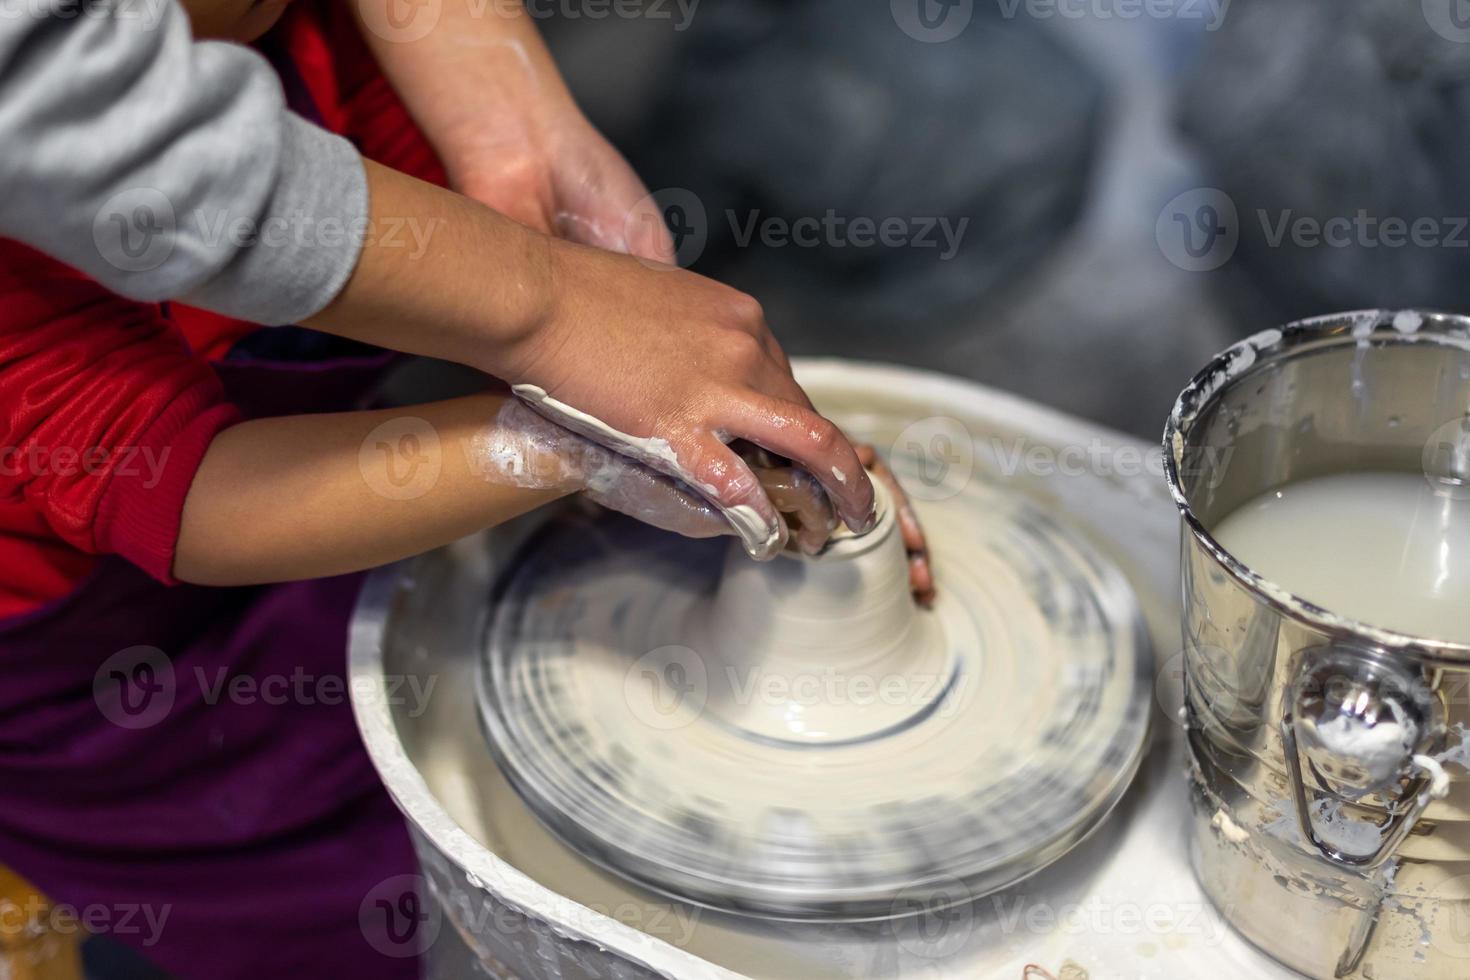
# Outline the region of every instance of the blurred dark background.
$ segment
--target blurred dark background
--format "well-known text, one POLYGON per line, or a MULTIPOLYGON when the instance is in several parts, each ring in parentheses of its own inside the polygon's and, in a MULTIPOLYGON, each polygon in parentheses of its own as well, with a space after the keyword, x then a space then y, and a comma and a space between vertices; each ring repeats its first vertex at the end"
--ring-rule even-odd
POLYGON ((690 0, 610 0, 597 17, 589 4, 531 3, 579 99, 670 208, 695 269, 755 293, 789 351, 901 362, 974 378, 1153 439, 1176 392, 1213 352, 1241 336, 1295 317, 1368 306, 1470 307, 1470 170, 1464 166, 1470 119, 1470 3, 1465 0, 690 0), (875 241, 858 219, 891 228, 888 242, 875 241))

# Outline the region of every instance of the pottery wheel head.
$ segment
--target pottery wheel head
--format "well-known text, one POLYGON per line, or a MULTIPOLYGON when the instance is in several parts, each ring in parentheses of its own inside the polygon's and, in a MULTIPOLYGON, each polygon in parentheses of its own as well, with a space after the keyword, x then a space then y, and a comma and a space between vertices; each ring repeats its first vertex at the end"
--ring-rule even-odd
POLYGON ((765 917, 808 920, 879 919, 968 900, 1006 886, 1056 859, 1097 824, 1122 794, 1143 752, 1152 666, 1140 615, 1124 577, 1079 533, 1000 485, 977 480, 943 501, 914 503, 928 533, 939 596, 932 611, 916 608, 908 593, 906 557, 886 500, 876 530, 811 560, 788 556, 757 564, 727 541, 690 541, 615 516, 554 521, 529 542, 491 611, 478 687, 482 723, 500 767, 540 820, 586 857, 648 888, 701 904, 765 917))

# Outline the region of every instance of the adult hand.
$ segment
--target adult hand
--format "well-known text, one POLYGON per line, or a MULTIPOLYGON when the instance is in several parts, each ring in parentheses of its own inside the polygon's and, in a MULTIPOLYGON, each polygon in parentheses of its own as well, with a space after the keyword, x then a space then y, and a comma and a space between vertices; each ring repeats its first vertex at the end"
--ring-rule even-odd
POLYGON ((486 5, 472 0, 441 0, 433 29, 408 41, 381 32, 378 17, 363 17, 368 7, 397 0, 359 0, 355 5, 365 38, 388 77, 444 163, 452 188, 535 230, 584 244, 668 262, 674 250, 661 216, 639 177, 578 109, 529 14, 517 2, 486 5))
POLYGON ((529 227, 574 242, 670 264, 674 262, 674 246, 661 212, 641 180, 614 147, 573 107, 563 107, 553 116, 507 124, 508 140, 486 129, 463 141, 454 178, 455 188, 529 227))

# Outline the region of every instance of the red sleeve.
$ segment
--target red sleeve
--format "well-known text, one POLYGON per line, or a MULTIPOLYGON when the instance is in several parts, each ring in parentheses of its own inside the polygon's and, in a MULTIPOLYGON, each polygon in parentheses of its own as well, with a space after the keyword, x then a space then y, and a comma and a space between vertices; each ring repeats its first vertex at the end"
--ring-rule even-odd
POLYGON ((0 499, 33 507, 60 539, 88 554, 119 554, 162 581, 169 583, 184 498, 213 435, 239 420, 207 360, 194 354, 157 306, 122 299, 77 272, 16 243, 0 239, 0 499))

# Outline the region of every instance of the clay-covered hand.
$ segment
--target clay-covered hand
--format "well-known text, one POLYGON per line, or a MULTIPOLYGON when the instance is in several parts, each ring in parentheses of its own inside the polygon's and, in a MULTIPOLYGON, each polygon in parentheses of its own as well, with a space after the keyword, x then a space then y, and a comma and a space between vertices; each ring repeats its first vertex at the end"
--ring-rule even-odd
POLYGON ((792 375, 789 362, 767 326, 760 305, 750 296, 693 273, 570 243, 550 242, 546 254, 555 297, 546 316, 514 350, 501 376, 520 386, 541 392, 538 409, 588 437, 625 453, 634 442, 646 449, 634 458, 682 481, 713 502, 739 528, 748 551, 760 560, 773 557, 786 543, 786 531, 778 509, 751 470, 728 445, 744 439, 782 456, 816 476, 841 520, 856 531, 868 527, 873 519, 873 490, 852 446, 835 425, 817 413, 792 375))
MULTIPOLYGON (((494 421, 466 447, 473 469, 488 481, 530 489, 580 494, 588 500, 651 525, 689 537, 700 538, 737 534, 735 529, 719 510, 679 481, 656 472, 548 420, 515 399, 503 402, 494 421)), ((737 447, 778 510, 792 546, 809 555, 821 551, 837 522, 824 489, 808 474, 750 445, 737 447)))
POLYGON ((466 447, 473 469, 490 482, 530 489, 579 494, 598 504, 651 525, 689 537, 702 538, 734 533, 728 521, 706 501, 682 484, 549 421, 515 399, 505 400, 493 422, 466 447))
MULTIPOLYGON (((750 465, 780 511, 790 530, 792 540, 802 553, 810 555, 821 552, 837 524, 825 492, 808 473, 758 448, 746 445, 738 447, 741 455, 750 465)), ((916 601, 927 607, 932 605, 936 594, 926 538, 908 495, 872 445, 857 442, 854 446, 858 457, 867 472, 886 486, 894 503, 896 523, 908 557, 910 585, 916 601)))

